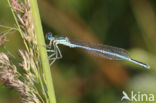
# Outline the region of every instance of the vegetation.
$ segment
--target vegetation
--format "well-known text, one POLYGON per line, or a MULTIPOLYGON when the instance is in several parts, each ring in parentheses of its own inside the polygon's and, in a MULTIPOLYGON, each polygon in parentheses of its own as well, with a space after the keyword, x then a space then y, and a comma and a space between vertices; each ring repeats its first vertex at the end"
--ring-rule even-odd
POLYGON ((155 80, 156 82, 156 63, 155 65, 156 57, 155 53, 156 49, 155 31, 156 19, 156 2, 153 0, 121 0, 117 1, 107 0, 38 0, 38 7, 36 0, 1 0, 0 3, 0 81, 0 103, 19 103, 22 101, 28 103, 55 103, 57 100, 57 103, 113 103, 120 102, 123 95, 122 92, 124 91, 129 94, 131 91, 145 93, 151 93, 156 95, 155 80), (89 55, 85 52, 78 49, 73 49, 66 47, 60 46, 63 57, 62 59, 56 61, 51 67, 51 73, 49 67, 45 45, 50 41, 46 40, 46 44, 44 42, 44 36, 47 32, 51 32, 56 36, 66 36, 94 43, 100 43, 114 46, 126 49, 128 50, 131 57, 137 60, 141 61, 150 65, 151 69, 149 70, 129 62, 123 61, 111 61, 89 55), (37 11, 39 6, 39 12, 37 11), (56 92, 56 98, 54 97, 56 92))

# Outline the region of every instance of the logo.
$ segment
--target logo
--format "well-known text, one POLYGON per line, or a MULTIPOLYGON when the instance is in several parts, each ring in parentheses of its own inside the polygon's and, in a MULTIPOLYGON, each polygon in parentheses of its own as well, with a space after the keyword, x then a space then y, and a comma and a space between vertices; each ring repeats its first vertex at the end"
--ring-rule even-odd
POLYGON ((150 102, 154 101, 154 94, 150 93, 146 94, 148 93, 137 92, 131 91, 130 95, 128 95, 124 90, 122 93, 123 95, 121 99, 121 101, 127 101, 125 100, 129 101, 133 101, 138 102, 136 101, 141 102, 145 101, 143 102, 147 101, 145 102, 150 102))

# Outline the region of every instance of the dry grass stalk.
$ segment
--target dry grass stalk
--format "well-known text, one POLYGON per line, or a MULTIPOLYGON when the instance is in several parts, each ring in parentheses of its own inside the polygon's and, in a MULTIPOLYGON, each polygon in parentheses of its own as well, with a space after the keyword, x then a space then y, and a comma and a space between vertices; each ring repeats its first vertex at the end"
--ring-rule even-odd
POLYGON ((25 53, 21 51, 20 52, 20 53, 23 59, 24 59, 23 63, 20 64, 26 72, 23 77, 19 72, 18 73, 16 66, 10 62, 10 61, 7 55, 3 53, 0 53, 0 80, 2 83, 3 81, 5 85, 8 86, 15 88, 16 88, 16 90, 20 93, 22 101, 24 102, 22 103, 41 103, 37 96, 39 94, 36 94, 36 89, 34 87, 34 83, 36 79, 36 78, 32 72, 29 71, 31 70, 27 68, 32 66, 30 62, 26 62, 27 60, 31 58, 29 58, 28 59, 27 54, 25 51, 25 53), (21 77, 22 79, 22 80, 20 79, 21 77))
POLYGON ((41 98, 45 98, 47 99, 47 96, 44 90, 45 86, 44 87, 44 82, 40 74, 41 74, 39 70, 41 70, 40 57, 38 52, 38 48, 37 43, 33 22, 31 9, 29 4, 29 0, 24 0, 20 2, 19 2, 16 0, 11 0, 11 4, 10 5, 12 9, 16 19, 17 23, 18 29, 24 41, 24 43, 26 47, 26 51, 19 50, 20 56, 22 57, 23 61, 22 63, 19 63, 19 65, 25 72, 26 73, 19 73, 17 68, 18 66, 16 66, 12 63, 10 61, 8 57, 5 53, 0 53, 0 79, 5 85, 10 86, 16 88, 19 92, 21 96, 22 101, 25 103, 42 103, 46 102, 41 98), (39 88, 36 87, 35 84, 39 85, 39 88), (44 94, 40 94, 39 94, 39 92, 42 93, 44 94), (21 79, 22 77, 22 81, 21 79))

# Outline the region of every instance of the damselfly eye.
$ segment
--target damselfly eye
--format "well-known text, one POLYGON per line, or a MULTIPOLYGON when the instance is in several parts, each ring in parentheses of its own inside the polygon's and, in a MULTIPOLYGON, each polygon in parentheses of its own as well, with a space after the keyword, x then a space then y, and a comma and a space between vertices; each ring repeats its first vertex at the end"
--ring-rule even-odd
POLYGON ((47 39, 51 40, 52 38, 53 37, 51 32, 49 32, 46 36, 47 39))

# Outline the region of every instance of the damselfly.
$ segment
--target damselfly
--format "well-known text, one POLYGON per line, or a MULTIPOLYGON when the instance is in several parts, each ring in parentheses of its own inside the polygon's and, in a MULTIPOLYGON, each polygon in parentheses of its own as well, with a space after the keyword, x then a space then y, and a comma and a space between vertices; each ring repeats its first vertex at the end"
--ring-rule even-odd
POLYGON ((48 46, 49 47, 51 48, 52 44, 54 48, 53 50, 47 50, 47 52, 51 52, 54 53, 50 55, 49 54, 48 59, 53 61, 49 64, 51 65, 56 61, 54 60, 61 59, 62 57, 62 55, 60 50, 58 46, 58 44, 60 44, 73 48, 81 48, 88 51, 90 53, 94 55, 98 56, 111 60, 126 60, 134 63, 144 67, 148 69, 150 68, 150 66, 141 62, 137 61, 133 59, 129 56, 127 51, 121 48, 105 45, 99 44, 95 44, 87 42, 74 39, 71 39, 67 37, 55 37, 50 33, 48 33, 46 37, 46 38, 51 41, 50 42, 48 46))

